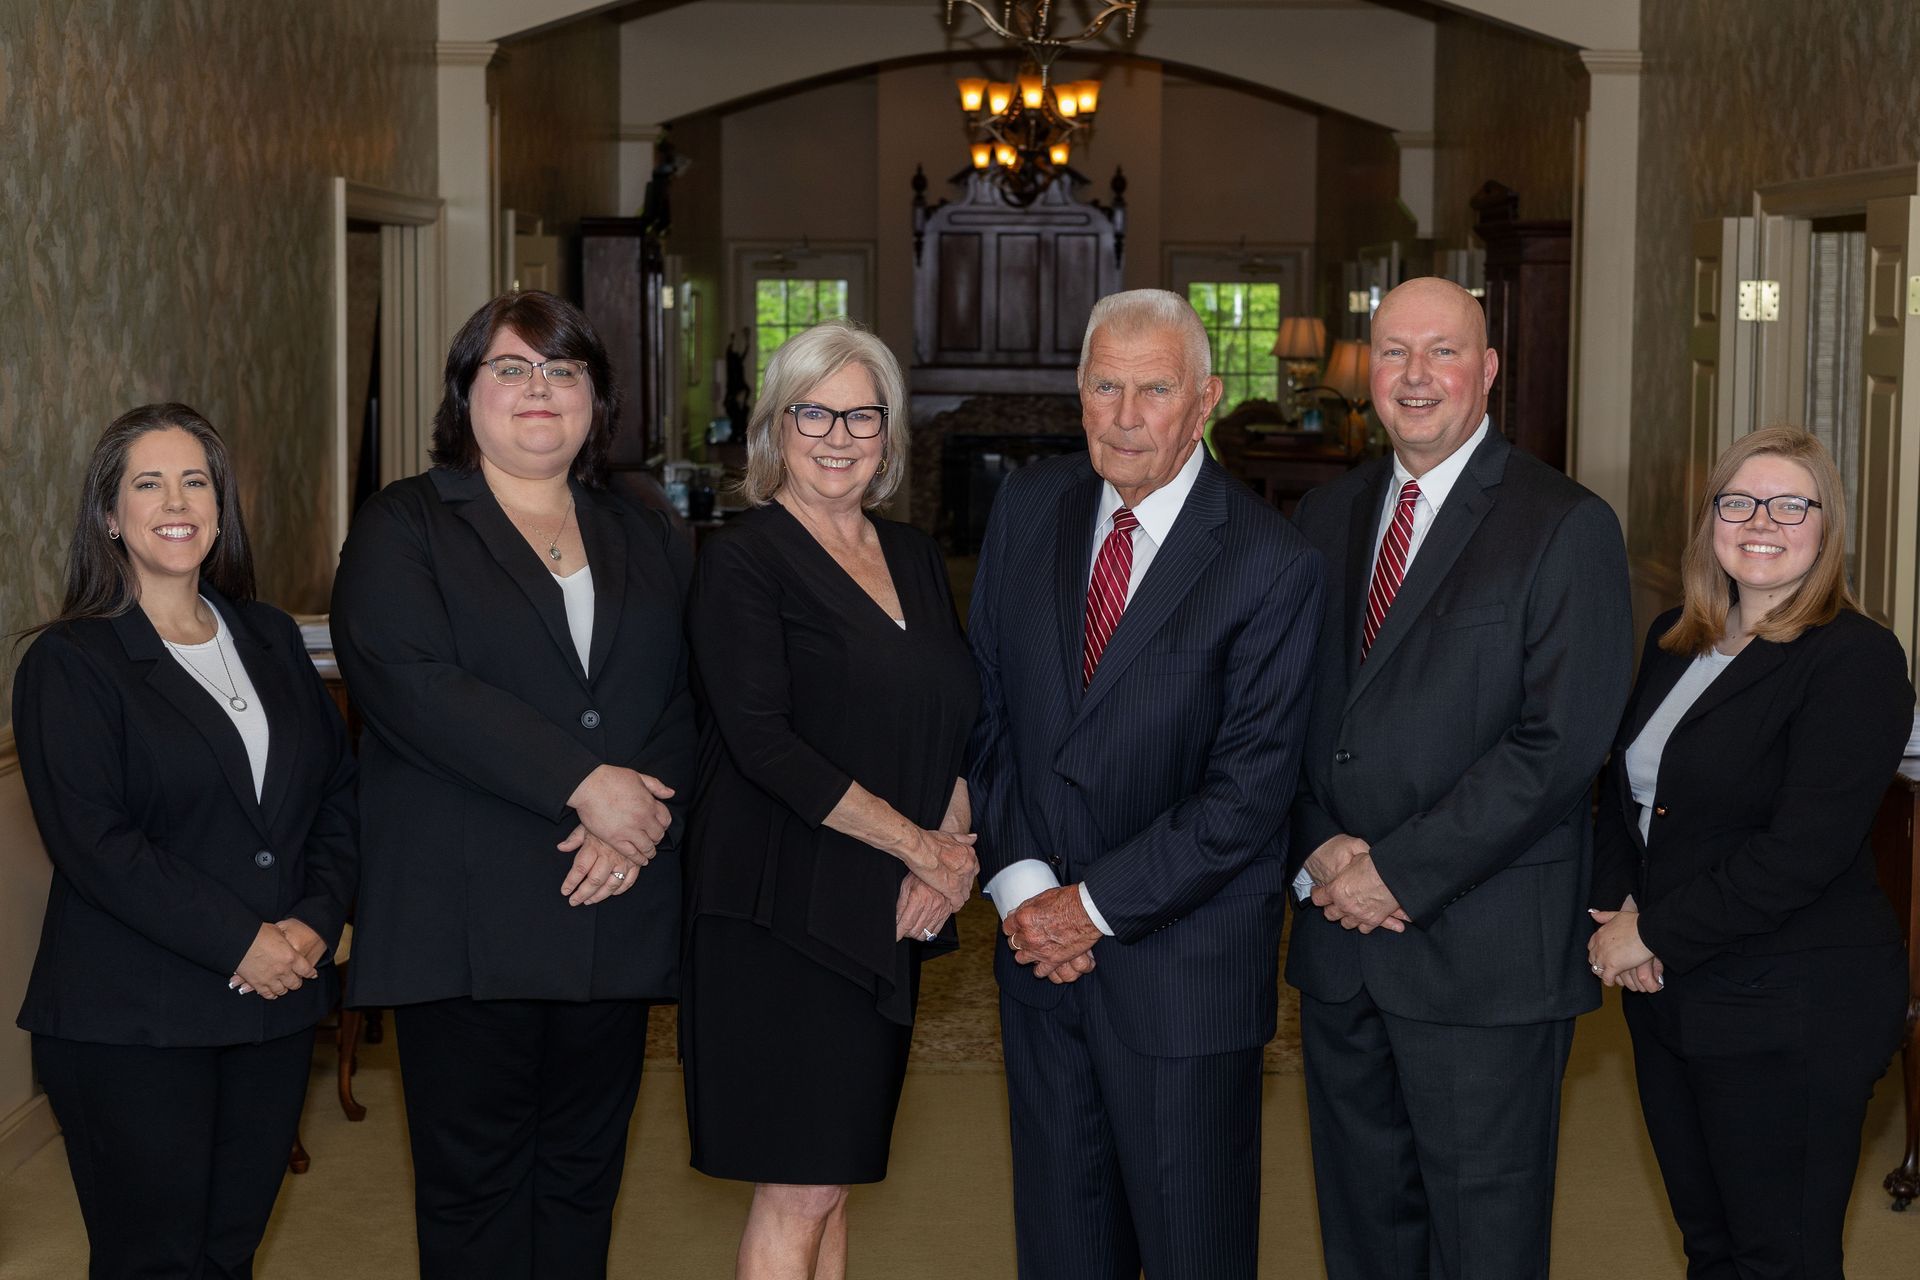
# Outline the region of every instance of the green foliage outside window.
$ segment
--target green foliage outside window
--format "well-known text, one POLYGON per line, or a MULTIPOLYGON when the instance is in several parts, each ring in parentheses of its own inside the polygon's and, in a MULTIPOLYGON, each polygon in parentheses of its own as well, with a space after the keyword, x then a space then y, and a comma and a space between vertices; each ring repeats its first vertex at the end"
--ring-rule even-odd
POLYGON ((755 281, 755 394, 763 384, 766 367, 773 354, 788 338, 818 322, 847 315, 849 281, 845 279, 802 280, 785 278, 771 278, 755 281))
POLYGON ((1278 399, 1282 384, 1278 361, 1271 353, 1278 334, 1281 315, 1280 286, 1276 283, 1211 282, 1189 284, 1188 296, 1210 337, 1214 374, 1222 379, 1224 391, 1214 416, 1223 417, 1249 398, 1278 399))

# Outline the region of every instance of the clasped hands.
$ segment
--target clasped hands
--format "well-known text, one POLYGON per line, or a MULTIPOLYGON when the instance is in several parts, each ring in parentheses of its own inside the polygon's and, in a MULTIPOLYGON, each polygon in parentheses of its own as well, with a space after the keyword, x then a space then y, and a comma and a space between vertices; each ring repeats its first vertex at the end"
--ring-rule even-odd
POLYGON ((1034 965, 1034 976, 1060 984, 1072 982, 1096 966, 1090 949, 1104 936, 1088 916, 1077 885, 1064 885, 1035 894, 1006 916, 1001 927, 1011 946, 1017 963, 1034 965))
POLYGON ((1380 929, 1403 933, 1410 920, 1380 876, 1372 860, 1368 842, 1343 833, 1323 842, 1307 859, 1305 867, 1314 884, 1310 901, 1322 910, 1328 920, 1364 934, 1380 929))
POLYGON ((1638 926, 1638 910, 1630 894, 1619 911, 1590 911, 1589 915, 1601 926, 1588 941, 1589 966, 1605 985, 1618 986, 1644 994, 1655 994, 1664 989, 1664 965, 1641 941, 1638 926))
POLYGON ((327 949, 324 940, 302 921, 290 917, 275 923, 262 923, 252 944, 229 981, 229 988, 241 994, 259 993, 266 1000, 276 999, 302 987, 304 981, 318 978, 318 962, 324 958, 327 949))
POLYGON ((654 856, 672 820, 665 803, 676 791, 656 778, 621 766, 600 765, 582 781, 567 801, 581 821, 556 848, 575 857, 559 889, 571 906, 592 905, 627 891, 654 856))
POLYGON ((911 873, 902 878, 896 905, 896 940, 911 938, 930 941, 968 898, 979 865, 972 847, 976 837, 970 833, 971 811, 964 782, 957 782, 938 831, 920 831, 902 858, 911 873))

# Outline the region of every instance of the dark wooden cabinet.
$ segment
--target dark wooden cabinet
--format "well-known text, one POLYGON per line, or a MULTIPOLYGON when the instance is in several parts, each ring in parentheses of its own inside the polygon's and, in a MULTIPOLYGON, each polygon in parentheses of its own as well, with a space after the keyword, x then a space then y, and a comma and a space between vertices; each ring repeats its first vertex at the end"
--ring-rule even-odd
POLYGON ((643 229, 646 225, 639 218, 586 218, 580 224, 580 274, 583 308, 605 345, 624 399, 620 421, 609 460, 615 470, 636 470, 663 450, 666 428, 668 341, 662 296, 666 283, 664 256, 659 238, 643 229))
POLYGON ((1572 233, 1570 221, 1520 221, 1518 193, 1491 181, 1470 202, 1478 221, 1474 231, 1485 246, 1485 299, 1490 344, 1501 362, 1489 405, 1494 424, 1517 447, 1562 471, 1566 470, 1571 310, 1572 233))
POLYGON ((1902 1057, 1905 1106, 1905 1143, 1903 1163, 1882 1179, 1896 1210, 1905 1210, 1920 1194, 1920 760, 1906 760, 1884 799, 1871 834, 1879 880, 1892 902, 1909 951, 1909 1000, 1906 1037, 1902 1057))

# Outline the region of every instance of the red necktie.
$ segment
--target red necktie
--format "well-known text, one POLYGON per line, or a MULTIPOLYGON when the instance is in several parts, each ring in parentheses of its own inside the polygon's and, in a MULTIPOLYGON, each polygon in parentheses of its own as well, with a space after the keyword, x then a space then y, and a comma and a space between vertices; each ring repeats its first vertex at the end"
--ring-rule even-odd
POLYGON ((1133 560, 1132 530, 1139 524, 1136 517, 1127 507, 1121 507, 1113 514, 1113 528, 1102 544, 1095 563, 1088 590, 1085 614, 1083 658, 1083 687, 1090 684, 1093 674, 1125 608, 1133 560))
POLYGON ((1418 482, 1410 479, 1402 486, 1394 516, 1382 541, 1374 567, 1367 599, 1367 612, 1363 632, 1362 663, 1373 644, 1405 575, 1412 534, 1413 515, 1420 493, 1418 482))

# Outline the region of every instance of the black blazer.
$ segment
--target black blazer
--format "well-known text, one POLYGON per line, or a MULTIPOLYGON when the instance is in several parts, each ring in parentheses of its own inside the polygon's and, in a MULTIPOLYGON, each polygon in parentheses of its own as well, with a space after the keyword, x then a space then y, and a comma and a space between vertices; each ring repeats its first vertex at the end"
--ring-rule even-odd
MULTIPOLYGON (((1134 1051, 1165 1057, 1259 1047, 1275 1032, 1278 947, 1287 878, 1287 809, 1300 759, 1312 649, 1320 618, 1325 563, 1284 519, 1210 459, 1204 461, 1187 502, 1122 616, 1089 687, 1082 691, 1081 652, 1095 516, 1103 483, 1082 453, 1025 467, 1008 479, 994 504, 972 597, 969 634, 981 680, 982 708, 970 747, 969 773, 983 883, 1020 858, 1049 860, 1063 883, 1083 882, 1116 936, 1095 944, 1096 980, 1118 1035, 1134 1051)), ((1050 1009, 1063 990, 1013 962, 1009 947, 998 945, 994 962, 1003 991, 1022 1003, 1050 1009)))
POLYGON ((348 999, 355 1004, 393 1005, 456 997, 572 1000, 670 997, 675 993, 680 889, 679 841, 695 749, 681 617, 692 557, 661 516, 606 492, 574 485, 575 510, 594 580, 595 614, 587 670, 583 670, 567 625, 562 588, 501 510, 480 473, 438 469, 393 483, 360 510, 343 551, 333 597, 333 636, 341 668, 366 727, 361 743, 362 877, 348 999), (578 822, 566 798, 602 762, 647 772, 676 788, 675 819, 657 855, 629 891, 590 907, 570 907, 558 890, 572 858, 555 847, 578 822))
POLYGON ((203 584, 201 591, 221 614, 268 718, 270 738, 264 785, 257 801, 247 750, 227 713, 169 653, 143 611, 60 624, 37 636, 15 676, 13 715, 23 775, 41 837, 54 866, 41 940, 18 1024, 36 1034, 90 1042, 174 1047, 253 1043, 294 1033, 319 1021, 339 991, 331 959, 321 962, 320 978, 275 1001, 235 995, 226 985, 264 923, 298 917, 334 947, 338 941, 355 881, 353 762, 339 716, 290 617, 262 603, 231 603, 203 584))
POLYGON ((1661 756, 1649 837, 1643 843, 1622 757, 1691 662, 1660 649, 1657 642, 1679 616, 1677 608, 1656 620, 1648 634, 1638 680, 1617 736, 1600 798, 1593 907, 1615 910, 1631 892, 1640 910, 1640 937, 1666 966, 1682 973, 1723 952, 1747 955, 1897 942, 1897 920, 1875 877, 1869 830, 1911 730, 1914 695, 1899 642, 1889 630, 1852 610, 1784 645, 1754 638, 1710 684, 1677 724, 1661 756))
POLYGON ((1426 536, 1364 664, 1359 661, 1365 602, 1394 460, 1384 456, 1305 496, 1297 516, 1301 531, 1334 562, 1294 829, 1294 871, 1325 840, 1344 831, 1368 841, 1380 874, 1414 924, 1403 934, 1343 930, 1309 905, 1298 914, 1289 950, 1287 979, 1321 1001, 1344 1002, 1364 987, 1381 1008, 1402 1016, 1452 1025, 1509 1025, 1571 1017, 1598 1004, 1600 991, 1585 959, 1591 862, 1590 791, 1630 685, 1631 624, 1626 557, 1617 520, 1605 503, 1558 472, 1517 451, 1495 429, 1476 448, 1426 536))

